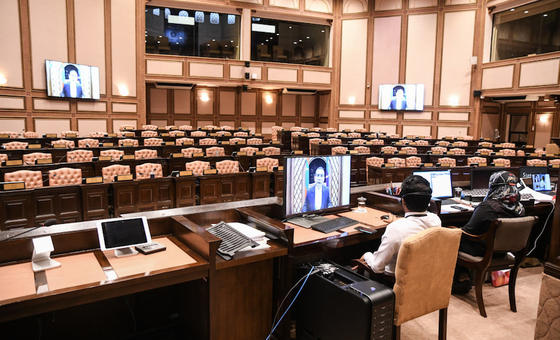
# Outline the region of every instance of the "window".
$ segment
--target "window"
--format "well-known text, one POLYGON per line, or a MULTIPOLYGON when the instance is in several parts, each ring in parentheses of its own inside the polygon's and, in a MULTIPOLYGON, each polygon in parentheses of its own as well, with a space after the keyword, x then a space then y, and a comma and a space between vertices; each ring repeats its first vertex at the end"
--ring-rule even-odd
POLYGON ((222 58, 239 59, 240 15, 158 7, 146 6, 145 14, 146 18, 146 29, 145 33, 146 53, 168 54, 177 55, 222 58))
POLYGON ((492 50, 492 61, 500 60, 525 56, 532 54, 539 54, 556 51, 560 51, 560 1, 556 0, 543 0, 523 6, 517 7, 494 15, 492 50))
POLYGON ((328 65, 330 26, 286 21, 282 21, 257 17, 253 17, 251 29, 251 58, 252 60, 324 66, 328 65))

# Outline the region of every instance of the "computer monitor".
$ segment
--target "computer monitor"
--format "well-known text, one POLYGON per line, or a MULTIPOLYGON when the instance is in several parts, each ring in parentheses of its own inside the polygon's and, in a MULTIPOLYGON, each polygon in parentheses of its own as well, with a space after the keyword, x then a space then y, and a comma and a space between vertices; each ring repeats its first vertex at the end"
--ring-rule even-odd
POLYGON ((137 245, 146 244, 151 242, 151 236, 146 217, 135 217, 133 218, 117 218, 97 221, 97 231, 101 250, 115 250, 115 255, 119 257, 122 256, 133 255, 137 253, 132 247, 137 245))
POLYGON ((287 218, 305 214, 315 214, 330 211, 346 209, 350 207, 350 191, 351 159, 350 155, 342 155, 338 156, 291 156, 285 158, 284 168, 285 172, 284 181, 284 213, 287 218))
POLYGON ((449 198, 453 196, 451 174, 450 170, 438 170, 436 171, 417 171, 412 174, 421 176, 427 180, 430 184, 432 191, 432 198, 449 198))
POLYGON ((532 179, 532 184, 533 190, 538 191, 550 191, 551 189, 550 176, 548 173, 541 173, 539 174, 533 174, 531 175, 532 179))
POLYGON ((534 174, 548 174, 549 172, 548 168, 547 167, 527 166, 523 166, 519 168, 519 178, 532 178, 533 173, 534 174))
POLYGON ((509 168, 487 167, 475 167, 471 169, 471 189, 489 189, 489 182, 490 178, 493 173, 505 170, 510 170, 509 168))

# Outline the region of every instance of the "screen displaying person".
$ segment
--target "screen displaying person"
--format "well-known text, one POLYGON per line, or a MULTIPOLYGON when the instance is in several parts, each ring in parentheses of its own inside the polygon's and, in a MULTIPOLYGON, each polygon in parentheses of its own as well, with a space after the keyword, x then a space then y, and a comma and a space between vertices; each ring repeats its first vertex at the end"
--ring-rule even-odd
POLYGON ((390 103, 390 109, 395 110, 405 110, 407 106, 407 103, 405 91, 404 87, 400 85, 398 85, 393 87, 393 97, 390 103))
POLYGON ((538 174, 533 176, 533 186, 534 190, 538 191, 542 191, 546 189, 545 180, 544 175, 540 174, 538 174))
POLYGON ((64 67, 65 79, 61 96, 64 97, 77 98, 81 98, 83 96, 81 82, 78 69, 75 65, 69 64, 64 67))
POLYGON ((328 208, 332 206, 329 195, 329 191, 325 181, 326 176, 325 167, 321 165, 318 165, 313 173, 310 172, 310 182, 305 199, 305 203, 303 207, 303 212, 306 212, 324 209, 328 208))

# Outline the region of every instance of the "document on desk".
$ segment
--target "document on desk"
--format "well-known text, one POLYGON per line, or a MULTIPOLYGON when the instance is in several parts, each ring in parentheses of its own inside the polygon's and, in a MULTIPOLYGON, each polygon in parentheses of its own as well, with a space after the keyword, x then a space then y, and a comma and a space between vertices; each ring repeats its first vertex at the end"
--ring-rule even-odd
POLYGON ((265 233, 264 232, 245 224, 236 222, 228 222, 227 224, 238 231, 259 244, 258 246, 254 247, 249 246, 238 251, 243 251, 264 249, 271 248, 267 243, 269 239, 265 237, 265 233))

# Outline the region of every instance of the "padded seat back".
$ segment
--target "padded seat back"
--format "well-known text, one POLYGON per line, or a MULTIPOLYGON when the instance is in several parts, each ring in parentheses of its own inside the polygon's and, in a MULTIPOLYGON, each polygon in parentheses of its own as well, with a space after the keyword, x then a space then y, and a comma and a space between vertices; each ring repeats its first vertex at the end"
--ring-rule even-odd
POLYGON ((432 153, 444 153, 448 150, 447 149, 446 147, 437 146, 433 146, 435 147, 431 147, 430 149, 432 153))
POLYGON ((102 174, 104 182, 112 182, 114 181, 114 177, 120 175, 126 175, 130 174, 130 166, 126 165, 115 164, 110 166, 104 167, 102 169, 102 174))
POLYGON ((82 139, 78 140, 78 147, 80 148, 84 148, 99 147, 99 140, 90 138, 84 138, 86 139, 82 139))
POLYGON ((225 149, 222 147, 211 147, 206 149, 206 156, 213 157, 218 157, 225 156, 225 149))
POLYGON ((463 141, 457 141, 451 144, 453 145, 451 146, 456 147, 467 147, 468 145, 468 143, 463 141))
POLYGON ((363 145, 367 143, 368 142, 364 139, 355 139, 352 141, 352 145, 353 144, 363 145))
POLYGON ((173 131, 169 131, 169 136, 172 137, 183 136, 186 134, 182 131, 178 130, 171 130, 173 131))
POLYGON ((60 136, 63 137, 63 138, 69 136, 67 135, 74 136, 78 136, 79 134, 79 132, 77 131, 65 131, 60 133, 60 136))
POLYGON ((276 147, 266 147, 261 150, 265 153, 266 156, 276 155, 280 155, 281 151, 280 148, 276 147))
POLYGON ((267 171, 273 171, 273 168, 278 166, 280 164, 279 163, 278 159, 265 157, 267 158, 263 158, 257 159, 256 163, 257 167, 267 167, 267 171))
POLYGON ((229 140, 230 144, 237 144, 244 141, 246 139, 242 138, 237 138, 233 137, 235 138, 230 138, 229 140))
POLYGON ((347 147, 339 146, 335 146, 337 147, 333 147, 331 151, 332 153, 332 155, 342 155, 347 153, 348 149, 347 147))
POLYGON ((438 141, 434 144, 438 146, 448 147, 450 144, 450 142, 448 141, 438 141))
POLYGON ((130 144, 135 147, 139 146, 139 143, 137 139, 131 139, 125 138, 127 139, 120 139, 118 143, 119 146, 122 146, 126 144, 130 144))
POLYGON ((538 159, 530 159, 526 161, 528 167, 529 166, 540 166, 542 167, 547 166, 547 162, 546 160, 538 159))
POLYGON ((155 125, 142 125, 142 130, 157 130, 157 126, 155 125))
POLYGON ((500 144, 500 147, 505 148, 515 148, 515 143, 505 142, 504 142, 500 144))
POLYGON ((204 170, 210 169, 210 163, 206 161, 192 161, 194 162, 189 162, 185 164, 186 171, 187 170, 191 170, 195 176, 199 176, 203 175, 204 170))
POLYGON ((136 179, 146 179, 151 178, 151 176, 153 173, 155 178, 159 178, 163 177, 162 166, 161 164, 157 163, 146 163, 138 165, 135 168, 136 175, 136 179))
POLYGON ((74 185, 78 185, 82 183, 82 170, 78 168, 77 169, 73 168, 69 168, 65 167, 66 168, 61 168, 49 171, 49 186, 74 185))
POLYGON ((526 217, 508 218, 502 218, 498 219, 498 227, 497 225, 494 241, 494 252, 518 252, 526 247, 534 224, 537 219, 533 216, 524 216, 526 217))
POLYGON ((397 148, 393 146, 385 146, 381 148, 381 152, 384 153, 391 153, 391 154, 397 151, 397 148))
POLYGON ((103 137, 107 134, 105 132, 101 132, 97 131, 99 132, 93 132, 89 134, 89 137, 103 137))
POLYGON ((70 148, 70 149, 75 147, 75 145, 74 141, 67 140, 63 139, 58 139, 60 140, 52 141, 51 145, 52 143, 53 147, 54 145, 58 145, 62 144, 65 145, 66 148, 70 148))
POLYGON ((459 148, 452 148, 447 151, 451 152, 456 155, 465 155, 465 149, 459 148))
POLYGON ((179 125, 179 130, 184 130, 182 131, 188 130, 192 130, 192 126, 190 125, 181 125, 180 127, 179 125))
POLYGON ((456 167, 456 159, 448 157, 441 157, 443 158, 439 158, 438 161, 442 167, 456 167))
POLYGON ((492 155, 490 154, 494 151, 493 150, 485 148, 481 148, 483 149, 478 149, 477 152, 482 155, 492 155))
POLYGON ((33 152, 35 153, 24 154, 23 157, 23 163, 26 165, 33 165, 35 164, 37 159, 52 159, 52 155, 49 153, 33 152))
POLYGON ((204 138, 199 140, 199 145, 217 145, 217 140, 213 138, 204 138))
POLYGON ((510 167, 511 165, 511 163, 509 159, 501 158, 497 158, 493 160, 494 166, 501 167, 510 167))
POLYGON ((277 141, 278 139, 279 133, 284 129, 280 126, 272 126, 271 129, 271 138, 273 141, 277 141))
POLYGON ((351 132, 347 134, 349 138, 360 138, 361 136, 361 134, 356 132, 351 132))
POLYGON ((120 150, 112 149, 108 149, 110 150, 101 150, 100 152, 100 156, 110 156, 112 161, 117 161, 121 159, 124 154, 124 151, 120 150))
POLYGON ((384 163, 384 158, 378 157, 370 157, 366 159, 366 165, 376 167, 381 167, 384 163))
POLYGON ((255 145, 262 144, 262 139, 260 138, 250 138, 247 140, 247 144, 250 145, 255 145))
POLYGON ((474 157, 468 157, 467 160, 467 165, 477 164, 480 166, 487 166, 487 162, 486 158, 480 157, 476 157, 476 156, 474 157))
POLYGON ((406 146, 408 147, 403 147, 402 146, 401 151, 405 151, 407 155, 408 154, 417 154, 417 149, 416 147, 406 146))
POLYGON ((331 145, 335 145, 342 144, 342 143, 341 139, 335 138, 328 138, 327 141, 327 143, 331 145))
POLYGON ((157 152, 157 150, 147 149, 143 149, 139 150, 136 150, 134 154, 135 155, 135 159, 153 159, 158 157, 157 152))
POLYGON ((41 171, 20 170, 15 172, 5 173, 4 178, 4 182, 21 182, 21 181, 25 182, 25 188, 30 189, 43 187, 42 175, 41 171))
POLYGON ((147 146, 161 146, 163 143, 163 139, 159 138, 149 138, 144 140, 144 145, 147 146))
POLYGON ((492 142, 488 142, 484 141, 485 142, 479 142, 478 145, 479 146, 483 148, 490 148, 494 145, 493 144, 492 142))
POLYGON ((370 141, 373 143, 371 144, 376 145, 384 145, 384 140, 382 139, 374 139, 370 141))
POLYGON ((358 146, 353 149, 353 150, 357 151, 358 154, 367 154, 371 153, 371 149, 369 147, 365 146, 358 146))
POLYGON ((193 138, 189 138, 185 137, 183 138, 179 138, 175 140, 176 145, 182 145, 189 144, 194 144, 194 140, 193 138))
POLYGON ((429 145, 428 141, 424 140, 416 140, 414 143, 415 145, 420 146, 425 146, 429 145))
POLYGON ((147 130, 146 131, 142 131, 141 133, 141 137, 157 137, 158 134, 157 131, 147 130))
POLYGON ((246 137, 248 136, 248 132, 242 131, 238 131, 233 133, 233 136, 238 137, 246 137))
POLYGON ((227 131, 218 131, 217 133, 216 131, 216 136, 221 137, 227 136, 231 136, 232 135, 231 132, 227 131))
POLYGON ((313 138, 320 137, 320 133, 315 132, 311 132, 306 135, 310 138, 313 138))
POLYGON ((38 133, 33 131, 26 131, 23 133, 23 137, 26 138, 36 138, 38 137, 38 133))
POLYGON ((228 160, 224 160, 222 161, 216 162, 216 168, 219 174, 225 174, 238 173, 239 171, 239 163, 238 161, 228 160))
POLYGON ((19 134, 17 132, 11 131, 1 131, 0 134, 4 134, 9 136, 9 138, 18 138, 19 134))
POLYGON ((504 156, 514 156, 516 155, 516 151, 512 149, 502 149, 501 151, 504 156))
POLYGON ((66 160, 68 163, 81 162, 91 162, 93 158, 93 151, 89 150, 75 150, 71 151, 68 151, 66 155, 66 160))
POLYGON ((243 147, 238 151, 243 152, 244 152, 248 155, 246 156, 253 156, 257 151, 258 153, 259 149, 255 147, 243 147))
POLYGON ((389 164, 393 164, 393 166, 398 168, 407 166, 406 165, 406 163, 405 159, 396 157, 391 158, 387 159, 387 163, 389 164))
POLYGON ((406 158, 406 166, 409 167, 419 167, 422 162, 420 157, 416 156, 411 156, 406 158))
POLYGON ((14 142, 10 142, 2 144, 3 148, 7 150, 15 150, 26 149, 28 145, 29 144, 25 142, 13 141, 14 142))
POLYGON ((322 141, 322 139, 320 138, 312 138, 308 140, 309 144, 320 144, 322 141))
POLYGON ((181 149, 181 153, 182 153, 184 157, 191 158, 193 157, 193 154, 198 153, 202 153, 203 151, 204 150, 200 148, 191 147, 187 148, 181 149))

